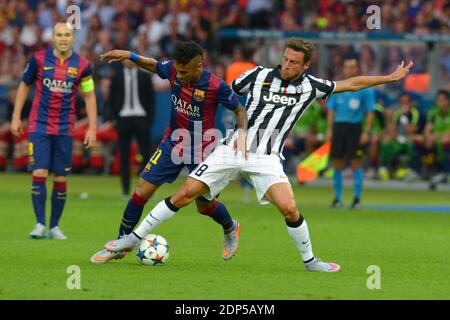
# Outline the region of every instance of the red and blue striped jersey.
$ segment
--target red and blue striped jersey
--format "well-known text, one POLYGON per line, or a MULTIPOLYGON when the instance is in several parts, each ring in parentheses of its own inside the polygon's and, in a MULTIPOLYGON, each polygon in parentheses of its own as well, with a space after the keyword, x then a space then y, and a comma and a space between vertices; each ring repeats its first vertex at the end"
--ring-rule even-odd
POLYGON ((75 103, 77 91, 83 78, 92 76, 92 69, 88 60, 74 52, 70 57, 62 61, 54 54, 53 49, 49 49, 35 52, 31 58, 26 67, 22 77, 22 81, 30 85, 35 82, 36 84, 36 91, 34 97, 29 119, 29 133, 39 133, 51 135, 65 135, 72 136, 75 119, 75 103))
MULTIPOLYGON (((209 71, 203 70, 200 79, 195 83, 190 85, 182 83, 176 76, 177 72, 173 65, 175 61, 170 60, 162 62, 158 62, 156 66, 156 72, 161 78, 169 80, 171 85, 171 105, 170 122, 163 139, 164 143, 178 129, 186 129, 190 134, 190 138, 192 150, 197 149, 205 150, 206 146, 216 141, 208 139, 208 129, 215 129, 215 117, 218 106, 222 105, 226 108, 233 111, 239 106, 239 99, 226 82, 213 74, 209 71)), ((172 141, 173 145, 181 141, 172 141)), ((203 160, 196 157, 197 161, 203 160)), ((177 138, 181 134, 175 134, 177 138)))

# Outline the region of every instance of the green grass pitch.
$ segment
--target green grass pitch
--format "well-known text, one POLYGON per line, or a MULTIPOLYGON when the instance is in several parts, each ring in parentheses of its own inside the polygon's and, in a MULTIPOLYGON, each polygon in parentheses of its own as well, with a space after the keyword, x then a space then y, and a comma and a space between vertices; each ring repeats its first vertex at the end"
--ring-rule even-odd
MULTIPOLYGON (((450 299, 450 214, 418 212, 363 210, 332 210, 328 207, 332 197, 330 188, 294 186, 297 203, 308 222, 316 256, 339 263, 343 270, 336 274, 320 274, 305 271, 296 248, 288 235, 281 215, 271 205, 259 206, 253 193, 249 204, 242 203, 242 190, 235 182, 222 193, 221 198, 232 214, 242 225, 239 253, 230 261, 222 261, 222 233, 220 227, 208 218, 196 213, 194 204, 182 210, 175 217, 154 231, 169 240, 171 256, 166 265, 153 267, 139 265, 133 253, 123 260, 95 266, 89 262, 90 256, 108 240, 115 237, 126 201, 120 198, 118 177, 70 176, 68 202, 60 225, 70 240, 64 241, 28 239, 28 235, 35 222, 29 193, 31 177, 27 174, 0 174, 0 210, 1 214, 0 235, 0 299, 428 299, 450 299), (80 267, 81 289, 69 290, 66 285, 69 275, 66 269, 73 264, 80 267), (381 289, 368 289, 367 282, 371 274, 366 271, 370 265, 379 266, 381 289), (89 193, 89 198, 81 199, 80 193, 89 193)), ((449 205, 449 194, 437 192, 364 190, 363 201, 370 204, 449 205)), ((170 185, 163 186, 146 207, 144 214, 158 201, 174 192, 184 179, 170 185)), ((344 201, 350 202, 351 190, 346 190, 344 201)), ((47 183, 47 193, 51 193, 51 184, 47 183)), ((47 201, 47 221, 49 217, 49 201, 47 201)))

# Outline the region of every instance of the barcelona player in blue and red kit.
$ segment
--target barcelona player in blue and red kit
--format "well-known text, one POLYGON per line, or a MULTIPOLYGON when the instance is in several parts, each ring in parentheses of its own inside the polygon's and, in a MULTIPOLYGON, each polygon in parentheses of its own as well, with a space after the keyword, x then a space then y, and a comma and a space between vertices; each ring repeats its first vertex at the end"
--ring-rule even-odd
POLYGON ((75 32, 69 24, 61 22, 56 24, 53 29, 53 38, 54 48, 40 51, 33 54, 25 69, 17 94, 11 125, 12 134, 20 137, 23 133, 22 124, 20 118, 23 106, 32 84, 35 83, 36 89, 30 114, 28 127, 29 139, 29 162, 33 176, 31 193, 33 206, 37 221, 36 225, 30 234, 31 238, 43 238, 46 224, 45 212, 46 202, 46 182, 49 171, 54 172, 53 189, 51 198, 52 208, 48 237, 55 239, 63 240, 67 238, 58 226, 66 200, 67 176, 71 170, 72 140, 75 117, 75 101, 77 92, 80 86, 84 94, 89 122, 89 129, 86 134, 84 142, 89 149, 95 142, 96 134, 96 102, 92 77, 92 71, 89 61, 71 50, 75 38, 75 32))
MULTIPOLYGON (((148 200, 162 184, 173 182, 185 166, 191 172, 207 155, 217 141, 214 134, 214 119, 219 104, 235 112, 238 131, 246 132, 247 122, 247 117, 245 109, 239 102, 238 98, 224 81, 214 75, 210 72, 203 69, 203 50, 196 42, 176 42, 173 59, 161 62, 151 58, 143 57, 131 52, 122 50, 113 50, 101 55, 101 59, 111 62, 116 62, 129 59, 144 69, 156 73, 162 78, 170 80, 172 106, 169 125, 158 148, 141 173, 139 182, 133 195, 127 204, 119 230, 119 237, 130 234, 140 220, 144 206, 148 200)), ((237 250, 240 227, 238 222, 232 219, 229 213, 223 204, 217 200, 209 201, 199 196, 196 201, 198 211, 212 218, 223 227, 224 235, 224 242, 223 259, 231 259, 237 250)), ((103 249, 92 256, 91 263, 103 263, 115 259, 120 259, 125 256, 126 252, 113 252, 103 249)), ((236 144, 236 152, 246 152, 244 133, 236 144)))

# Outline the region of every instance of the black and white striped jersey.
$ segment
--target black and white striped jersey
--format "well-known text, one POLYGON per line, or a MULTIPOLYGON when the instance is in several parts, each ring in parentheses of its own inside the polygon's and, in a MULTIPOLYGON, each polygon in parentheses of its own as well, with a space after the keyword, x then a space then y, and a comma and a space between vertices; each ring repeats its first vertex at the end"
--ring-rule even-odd
MULTIPOLYGON (((260 154, 277 154, 283 159, 282 152, 286 138, 293 127, 310 104, 316 99, 326 99, 335 89, 335 82, 317 78, 305 73, 298 79, 292 82, 282 80, 280 74, 280 66, 273 68, 266 68, 259 66, 244 73, 232 83, 232 90, 239 95, 248 94, 246 106, 248 117, 248 135, 247 146, 250 152, 260 154)), ((237 132, 225 139, 226 143, 233 143, 237 136, 237 132)))

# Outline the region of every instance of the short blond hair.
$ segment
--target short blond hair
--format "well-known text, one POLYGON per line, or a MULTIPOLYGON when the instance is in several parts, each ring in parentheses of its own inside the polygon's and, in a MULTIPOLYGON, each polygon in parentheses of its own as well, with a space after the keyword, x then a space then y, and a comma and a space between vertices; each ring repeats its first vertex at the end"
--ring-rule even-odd
POLYGON ((296 38, 291 38, 286 41, 286 43, 284 49, 285 51, 288 47, 289 48, 295 51, 302 52, 304 53, 304 63, 309 63, 311 60, 314 49, 313 45, 311 42, 304 40, 296 38))

